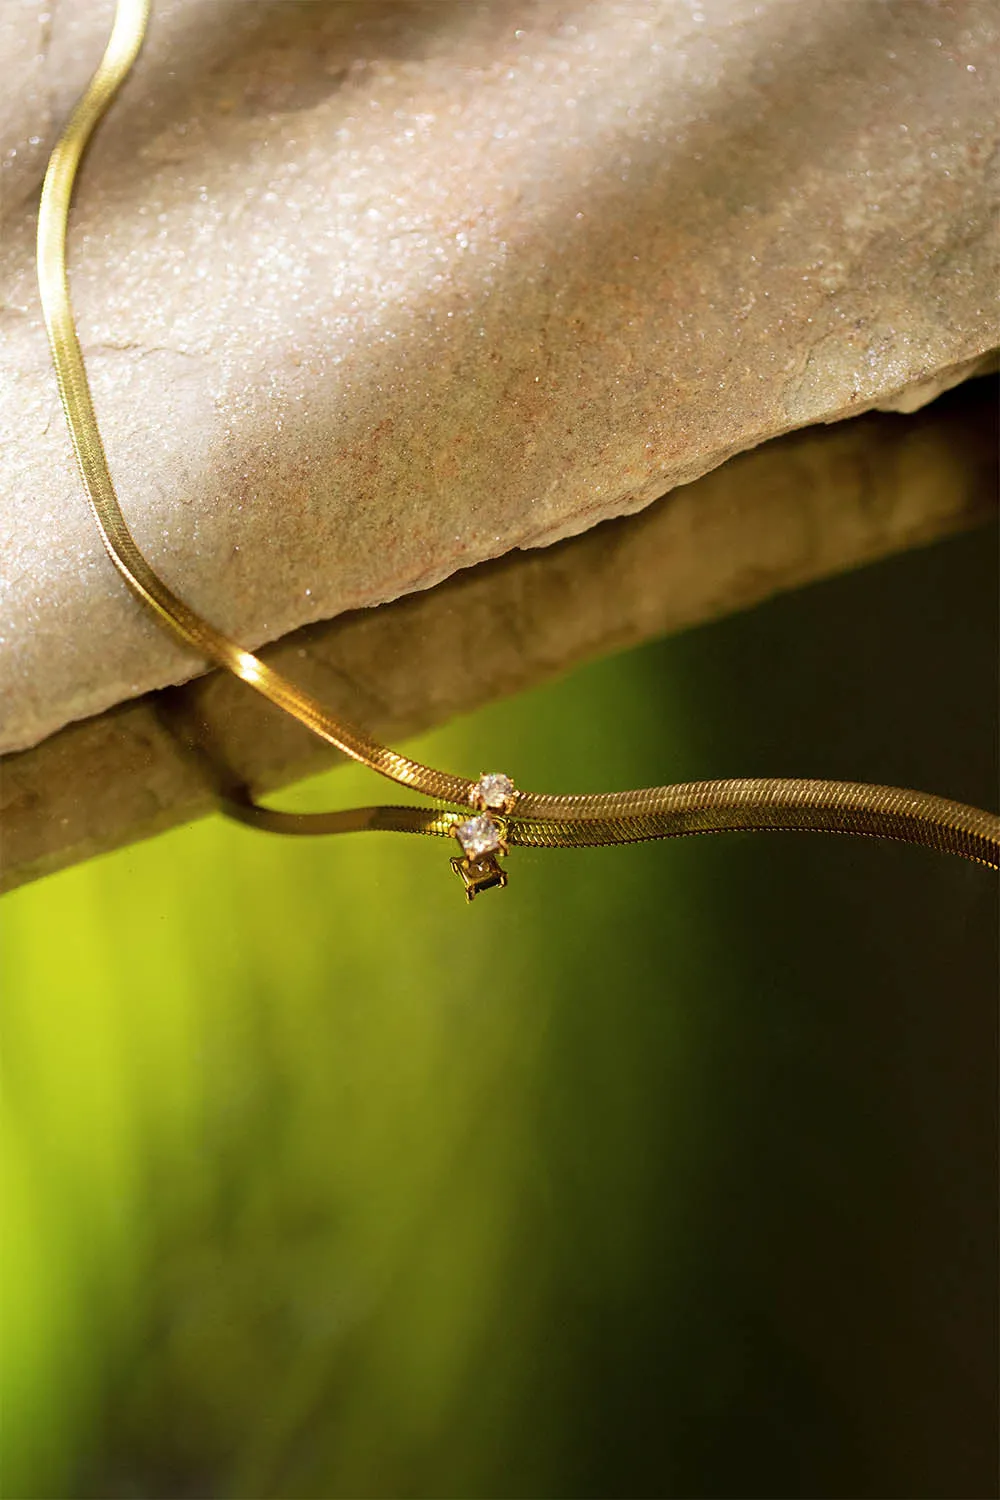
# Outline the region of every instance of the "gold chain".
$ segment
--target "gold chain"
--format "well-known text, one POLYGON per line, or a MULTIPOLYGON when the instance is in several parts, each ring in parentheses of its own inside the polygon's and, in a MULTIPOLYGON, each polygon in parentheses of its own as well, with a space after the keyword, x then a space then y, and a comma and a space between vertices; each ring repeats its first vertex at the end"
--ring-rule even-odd
POLYGON ((130 588, 168 631, 207 660, 231 672, 341 752, 396 783, 464 811, 412 807, 370 808, 331 814, 282 814, 236 798, 223 799, 227 813, 272 832, 323 834, 363 829, 384 829, 458 838, 463 856, 452 860, 470 899, 480 890, 507 883, 498 858, 509 846, 580 847, 740 829, 805 829, 889 838, 922 844, 1000 869, 1000 817, 927 794, 868 785, 792 779, 716 781, 598 795, 556 796, 517 791, 507 777, 495 774, 474 781, 422 765, 381 744, 354 727, 332 718, 316 701, 199 616, 162 581, 138 549, 117 499, 100 435, 70 299, 66 263, 67 225, 79 163, 92 133, 135 61, 148 23, 150 0, 118 0, 112 33, 104 56, 52 153, 42 189, 38 227, 37 263, 40 297, 62 404, 83 482, 107 552, 130 588))

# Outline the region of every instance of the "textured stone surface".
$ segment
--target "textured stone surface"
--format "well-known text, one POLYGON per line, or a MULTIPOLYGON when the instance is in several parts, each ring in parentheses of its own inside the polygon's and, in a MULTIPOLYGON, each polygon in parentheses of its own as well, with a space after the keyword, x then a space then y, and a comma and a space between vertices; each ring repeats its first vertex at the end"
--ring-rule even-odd
MULTIPOLYGON (((433 590, 302 630, 265 651, 268 660, 319 697, 330 709, 393 742, 488 700, 540 682, 581 660, 750 605, 775 593, 975 523, 995 511, 997 487, 996 384, 975 381, 911 418, 872 416, 789 436, 743 455, 633 517, 611 522, 543 551, 519 554, 461 573, 433 590)), ((31 750, 0 759, 0 889, 212 811, 214 774, 182 747, 193 725, 230 776, 260 792, 271 790, 335 763, 336 753, 227 674, 213 673, 177 690, 152 695, 67 728, 31 750)), ((398 800, 398 790, 372 776, 371 800, 398 800)), ((481 766, 453 768, 475 776, 481 766)))
MULTIPOLYGON (((962 373, 998 340, 991 210, 997 137, 995 72, 999 23, 993 5, 843 0, 575 0, 497 0, 493 4, 349 0, 341 5, 162 0, 146 52, 88 160, 71 238, 74 292, 112 467, 139 541, 175 588, 246 645, 435 583, 457 569, 515 548, 543 545, 646 503, 775 433, 894 402, 908 408, 962 373)), ((32 265, 35 188, 58 122, 100 52, 111 8, 106 0, 12 0, 1 15, 3 218, 0 262, 1 749, 30 745, 66 722, 199 670, 133 603, 102 554, 71 467, 39 319, 32 265)))

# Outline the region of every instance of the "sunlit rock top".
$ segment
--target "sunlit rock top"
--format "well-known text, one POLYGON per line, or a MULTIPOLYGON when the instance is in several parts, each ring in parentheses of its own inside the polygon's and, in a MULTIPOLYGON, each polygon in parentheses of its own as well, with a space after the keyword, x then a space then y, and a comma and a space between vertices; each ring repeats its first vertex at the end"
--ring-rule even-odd
MULTIPOLYGON (((179 0, 157 5, 146 51, 87 160, 71 231, 72 285, 112 469, 139 543, 178 593, 250 648, 314 620, 430 586, 459 568, 517 547, 539 546, 633 509, 776 433, 883 405, 918 406, 998 342, 994 234, 998 14, 989 3, 864 5, 855 0, 506 0, 477 4, 384 0, 292 7, 179 0)), ((0 674, 3 750, 29 745, 67 722, 199 669, 137 606, 103 555, 73 470, 41 326, 32 262, 35 201, 47 149, 103 47, 112 8, 102 0, 77 0, 73 7, 21 4, 0 19, 2 207, 0 266, 0 674)))

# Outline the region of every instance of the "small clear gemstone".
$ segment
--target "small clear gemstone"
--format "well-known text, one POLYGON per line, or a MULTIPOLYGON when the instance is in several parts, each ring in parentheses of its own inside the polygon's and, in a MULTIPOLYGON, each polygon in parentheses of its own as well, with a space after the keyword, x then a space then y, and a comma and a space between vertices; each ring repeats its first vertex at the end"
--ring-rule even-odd
POLYGON ((484 807, 504 812, 515 793, 515 785, 509 777, 501 773, 489 773, 481 776, 477 788, 484 807))
POLYGON ((458 825, 455 829, 455 833, 466 855, 475 861, 485 855, 497 852, 500 848, 500 835, 496 824, 487 815, 478 815, 458 825))

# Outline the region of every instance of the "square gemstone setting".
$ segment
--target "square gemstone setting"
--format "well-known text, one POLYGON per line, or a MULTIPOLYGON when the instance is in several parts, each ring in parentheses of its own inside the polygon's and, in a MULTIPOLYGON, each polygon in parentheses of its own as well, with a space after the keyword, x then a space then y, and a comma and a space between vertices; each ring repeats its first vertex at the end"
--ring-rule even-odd
POLYGON ((497 853, 502 847, 500 832, 494 820, 483 813, 456 825, 454 832, 466 856, 473 861, 479 860, 485 855, 497 853))
POLYGON ((503 812, 510 810, 516 791, 513 781, 503 773, 484 773, 479 779, 476 789, 480 806, 485 809, 503 812))

